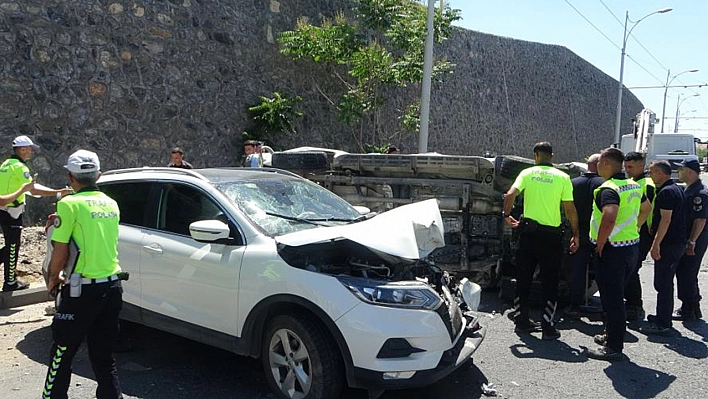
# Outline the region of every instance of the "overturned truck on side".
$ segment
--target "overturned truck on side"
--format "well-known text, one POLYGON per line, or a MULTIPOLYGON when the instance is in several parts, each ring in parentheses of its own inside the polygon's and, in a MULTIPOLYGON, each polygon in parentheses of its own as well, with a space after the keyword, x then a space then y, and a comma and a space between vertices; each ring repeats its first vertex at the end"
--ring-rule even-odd
MULTIPOLYGON (((427 258, 444 269, 466 276, 484 287, 496 286, 504 275, 514 275, 516 240, 514 231, 503 222, 502 213, 503 194, 508 190, 520 171, 534 164, 533 160, 515 156, 480 157, 433 154, 354 154, 328 149, 301 148, 273 154, 271 166, 291 171, 323 186, 356 206, 364 206, 373 211, 382 212, 401 205, 433 198, 437 199, 444 224, 445 246, 437 249, 427 258)), ((582 165, 573 163, 555 165, 574 177, 585 171, 582 165)), ((520 199, 513 213, 522 214, 520 199)))

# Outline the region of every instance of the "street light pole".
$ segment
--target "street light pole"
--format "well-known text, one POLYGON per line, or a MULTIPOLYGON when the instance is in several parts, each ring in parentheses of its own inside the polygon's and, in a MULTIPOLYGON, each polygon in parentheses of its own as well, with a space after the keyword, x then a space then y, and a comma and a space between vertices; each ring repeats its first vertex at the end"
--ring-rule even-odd
MULTIPOLYGON (((681 96, 679 92, 677 103, 676 115, 675 120, 674 133, 678 133, 678 127, 680 115, 679 110, 680 110, 680 106, 683 102, 692 97, 700 96, 701 95, 697 93, 691 96, 687 97, 682 100, 679 100, 681 96)), ((695 110, 691 111, 688 112, 694 112, 695 110)))
POLYGON ((671 83, 675 79, 679 76, 686 73, 698 72, 698 69, 690 69, 692 70, 687 70, 680 73, 675 76, 669 80, 670 76, 670 70, 668 70, 667 75, 664 94, 661 122, 661 133, 664 133, 665 118, 665 114, 667 94, 668 89, 671 83))
POLYGON ((622 104, 623 84, 624 62, 626 51, 627 38, 630 36, 633 29, 643 20, 654 14, 670 12, 673 8, 664 8, 646 15, 635 22, 630 21, 628 10, 626 14, 624 29, 623 43, 621 53, 621 60, 617 103, 615 127, 615 135, 614 142, 619 145, 620 140, 621 108, 622 104), (632 27, 627 31, 628 22, 632 22, 632 27))
POLYGON ((435 0, 428 0, 428 10, 426 26, 427 30, 427 35, 425 44, 422 88, 420 110, 420 127, 418 153, 423 153, 427 152, 429 129, 429 122, 430 100, 433 59, 434 25, 434 18, 435 0))

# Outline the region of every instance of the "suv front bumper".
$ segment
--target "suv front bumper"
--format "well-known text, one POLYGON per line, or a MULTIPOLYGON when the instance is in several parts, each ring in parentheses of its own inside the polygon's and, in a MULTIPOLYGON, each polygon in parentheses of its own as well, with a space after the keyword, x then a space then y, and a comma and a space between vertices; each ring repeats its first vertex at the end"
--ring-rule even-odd
MULTIPOLYGON (((470 359, 486 336, 486 328, 480 325, 476 329, 464 328, 453 347, 443 352, 441 357, 436 367, 432 369, 414 371, 400 370, 404 375, 407 371, 415 373, 408 378, 385 378, 385 376, 397 372, 393 371, 386 372, 367 369, 359 367, 352 367, 349 377, 349 384, 354 387, 372 390, 387 390, 412 388, 429 385, 447 376, 470 359)), ((477 326, 477 318, 466 317, 466 327, 477 326)))

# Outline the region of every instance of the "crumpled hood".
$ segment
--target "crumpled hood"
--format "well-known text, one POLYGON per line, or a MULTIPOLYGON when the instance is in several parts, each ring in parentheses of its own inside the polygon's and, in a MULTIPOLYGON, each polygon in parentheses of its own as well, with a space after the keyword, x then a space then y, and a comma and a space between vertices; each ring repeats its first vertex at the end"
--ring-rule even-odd
POLYGON ((436 199, 428 200, 399 207, 378 215, 372 219, 347 225, 316 228, 283 235, 275 238, 277 243, 289 246, 297 246, 338 239, 347 239, 375 250, 399 257, 410 259, 420 259, 425 257, 435 249, 444 246, 444 230, 442 220, 436 199))

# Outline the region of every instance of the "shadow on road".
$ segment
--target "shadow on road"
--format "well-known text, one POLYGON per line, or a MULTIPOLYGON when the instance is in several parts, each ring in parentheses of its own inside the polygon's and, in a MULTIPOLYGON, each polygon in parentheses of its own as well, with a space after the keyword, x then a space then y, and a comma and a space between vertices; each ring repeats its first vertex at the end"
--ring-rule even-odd
POLYGON ((619 362, 613 363, 603 370, 611 381, 616 392, 624 398, 633 399, 644 399, 655 398, 662 392, 668 388, 670 384, 676 380, 676 377, 654 369, 643 367, 631 362, 619 362))
MULTIPOLYGON (((273 398, 263 373, 260 360, 236 355, 229 352, 205 345, 170 334, 128 322, 121 322, 121 332, 115 355, 123 393, 138 398, 163 399, 222 398, 238 399, 273 398)), ((481 385, 488 381, 479 368, 470 361, 446 378, 430 386, 414 389, 386 392, 380 399, 427 398, 474 399, 482 397, 481 385)), ((17 345, 17 349, 37 363, 48 365, 50 347, 52 343, 51 328, 45 327, 29 332, 17 345)), ((73 374, 93 380, 94 376, 88 358, 86 345, 82 345, 73 361, 73 374)), ((365 390, 346 389, 340 399, 367 399, 369 394, 365 390)))
POLYGON ((543 341, 540 337, 540 333, 534 333, 537 335, 527 334, 518 334, 523 344, 515 344, 509 347, 512 353, 516 358, 536 358, 545 359, 569 363, 577 363, 587 361, 587 357, 583 355, 581 351, 568 345, 561 340, 547 341, 543 341))

